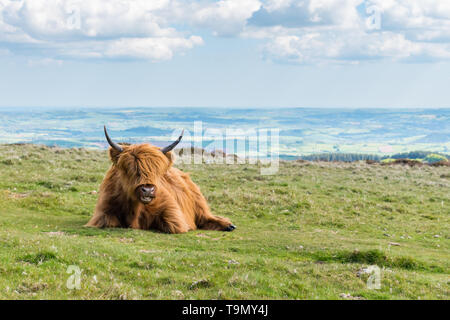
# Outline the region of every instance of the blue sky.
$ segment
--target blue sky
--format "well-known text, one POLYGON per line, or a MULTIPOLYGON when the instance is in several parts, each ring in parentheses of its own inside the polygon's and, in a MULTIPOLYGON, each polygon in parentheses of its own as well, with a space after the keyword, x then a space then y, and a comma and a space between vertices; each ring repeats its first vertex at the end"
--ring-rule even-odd
POLYGON ((450 107, 450 6, 441 1, 428 1, 291 0, 153 1, 130 1, 125 5, 119 1, 109 1, 106 7, 97 0, 87 1, 46 0, 20 1, 0 0, 0 106, 99 106, 187 106, 222 107, 450 107))

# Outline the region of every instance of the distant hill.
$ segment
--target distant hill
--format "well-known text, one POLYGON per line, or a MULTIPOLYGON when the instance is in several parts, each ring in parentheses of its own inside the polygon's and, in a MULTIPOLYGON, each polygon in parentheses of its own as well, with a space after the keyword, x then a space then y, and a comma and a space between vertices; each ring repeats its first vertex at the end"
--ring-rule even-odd
POLYGON ((381 161, 381 157, 377 155, 369 154, 346 153, 322 153, 318 154, 314 154, 300 157, 301 160, 314 161, 328 161, 333 162, 331 161, 349 162, 369 160, 377 161, 381 161))
POLYGON ((450 158, 448 155, 440 153, 425 151, 411 151, 413 152, 395 154, 388 156, 381 157, 377 155, 371 154, 345 153, 324 153, 314 154, 306 156, 302 156, 298 159, 310 161, 334 161, 349 162, 370 160, 379 162, 380 160, 385 162, 391 159, 395 160, 398 159, 408 159, 417 160, 429 163, 432 163, 441 161, 445 161, 450 158))
MULTIPOLYGON (((430 151, 450 154, 450 133, 447 128, 450 120, 450 109, 355 109, 277 108, 255 109, 205 108, 161 108, 127 107, 125 108, 73 108, 69 109, 47 108, 10 108, 1 110, 0 143, 23 143, 44 144, 48 146, 100 148, 105 148, 107 144, 103 132, 103 124, 108 127, 111 137, 118 141, 133 143, 149 142, 158 145, 164 145, 179 133, 183 127, 186 131, 181 145, 186 146, 190 144, 206 148, 211 144, 215 144, 216 138, 211 136, 212 132, 218 130, 224 135, 224 145, 234 146, 234 130, 242 130, 246 135, 256 137, 265 132, 277 134, 282 159, 287 160, 317 153, 338 153, 342 151, 349 153, 374 154, 383 157, 382 147, 387 146, 406 152, 417 150, 430 151), (199 141, 200 130, 203 135, 201 145, 199 141), (197 144, 192 140, 195 133, 197 144)), ((346 159, 339 155, 337 160, 347 161, 360 160, 359 156, 346 159)), ((239 153, 240 150, 228 150, 227 153, 239 153)), ((373 159, 372 155, 361 159, 373 159)), ((236 148, 242 148, 237 144, 236 148)))
POLYGON ((167 130, 156 128, 149 126, 139 126, 141 127, 136 127, 130 128, 123 130, 118 133, 119 134, 123 136, 163 136, 171 133, 171 130, 167 130))
POLYGON ((448 160, 449 156, 441 153, 432 152, 424 151, 411 151, 413 152, 404 153, 400 153, 389 156, 386 156, 382 158, 382 160, 393 159, 411 159, 418 160, 430 163, 438 162, 444 160, 448 160))

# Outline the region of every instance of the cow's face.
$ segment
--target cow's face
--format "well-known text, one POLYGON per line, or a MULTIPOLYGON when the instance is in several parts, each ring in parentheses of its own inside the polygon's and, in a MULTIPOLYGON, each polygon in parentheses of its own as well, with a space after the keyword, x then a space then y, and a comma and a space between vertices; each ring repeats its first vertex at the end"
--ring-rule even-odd
POLYGON ((111 148, 110 155, 113 162, 118 167, 121 182, 123 182, 122 187, 130 199, 147 204, 151 202, 157 197, 161 179, 165 174, 172 163, 172 156, 170 152, 165 154, 161 152, 160 148, 146 144, 139 145, 123 146, 123 151, 119 153, 115 150, 111 148))
POLYGON ((105 127, 105 133, 108 143, 112 146, 109 150, 111 160, 118 170, 119 178, 123 192, 127 194, 128 199, 146 204, 151 203, 158 195, 158 191, 161 185, 161 180, 173 163, 172 153, 170 151, 178 144, 182 137, 181 135, 177 141, 166 147, 161 149, 150 144, 128 145, 119 145, 113 142, 109 137, 105 127))

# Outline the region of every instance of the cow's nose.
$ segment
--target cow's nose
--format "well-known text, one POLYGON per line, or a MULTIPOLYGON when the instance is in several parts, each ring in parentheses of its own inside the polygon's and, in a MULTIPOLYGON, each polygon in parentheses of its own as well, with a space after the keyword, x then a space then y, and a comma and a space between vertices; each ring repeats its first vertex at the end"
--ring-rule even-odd
POLYGON ((147 196, 154 196, 155 190, 155 186, 153 185, 144 185, 140 187, 140 192, 141 190, 142 195, 147 196))

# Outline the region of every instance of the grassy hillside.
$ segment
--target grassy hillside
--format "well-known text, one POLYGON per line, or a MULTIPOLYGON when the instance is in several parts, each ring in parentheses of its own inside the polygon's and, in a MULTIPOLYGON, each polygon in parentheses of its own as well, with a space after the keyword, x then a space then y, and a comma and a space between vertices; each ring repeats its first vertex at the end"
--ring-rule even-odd
POLYGON ((246 165, 181 165, 200 186, 215 213, 230 218, 239 228, 231 233, 196 231, 181 235, 169 235, 155 232, 126 229, 99 230, 83 227, 92 213, 96 200, 98 187, 109 165, 105 151, 62 149, 25 145, 21 146, 3 145, 0 149, 0 298, 73 299, 258 299, 318 299, 448 299, 450 250, 449 236, 450 172, 448 167, 413 167, 370 165, 363 163, 320 163, 296 162, 282 163, 278 175, 261 176, 257 167, 246 165), (369 290, 366 285, 368 276, 360 270, 375 263, 381 267, 381 290, 369 290), (81 267, 81 288, 72 290, 66 287, 69 265, 81 267))

